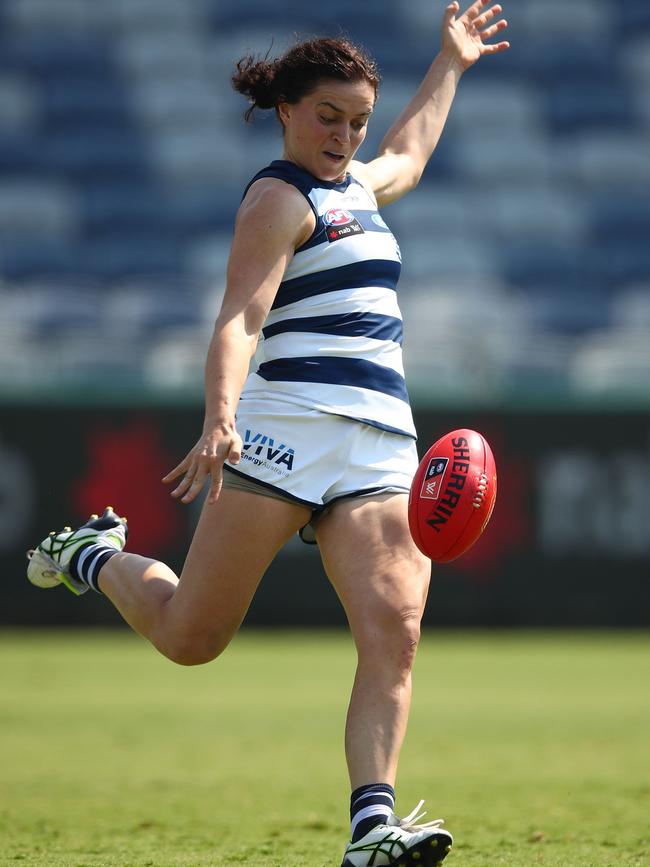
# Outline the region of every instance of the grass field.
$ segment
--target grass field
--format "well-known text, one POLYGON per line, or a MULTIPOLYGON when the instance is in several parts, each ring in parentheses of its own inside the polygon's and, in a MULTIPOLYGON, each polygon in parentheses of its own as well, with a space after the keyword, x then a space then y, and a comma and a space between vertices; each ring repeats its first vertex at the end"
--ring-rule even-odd
MULTIPOLYGON (((347 832, 348 785, 341 749, 344 716, 353 668, 351 641, 342 633, 242 633, 221 659, 203 668, 181 669, 166 661, 128 632, 0 632, 0 865, 155 867, 223 867, 248 864, 263 867, 338 867, 347 832)), ((607 867, 611 865, 650 865, 650 782, 650 637, 641 634, 429 633, 424 636, 416 668, 414 705, 398 783, 398 812, 407 813, 423 796, 433 818, 443 815, 457 842, 447 862, 452 867, 607 867)))

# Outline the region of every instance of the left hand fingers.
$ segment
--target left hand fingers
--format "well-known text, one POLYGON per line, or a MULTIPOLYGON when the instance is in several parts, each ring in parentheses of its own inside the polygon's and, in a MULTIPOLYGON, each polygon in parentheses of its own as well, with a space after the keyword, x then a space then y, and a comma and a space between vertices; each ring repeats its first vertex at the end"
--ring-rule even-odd
POLYGON ((480 35, 483 40, 487 40, 492 38, 500 31, 504 30, 508 25, 506 20, 502 20, 491 26, 481 31, 480 35))
POLYGON ((465 12, 463 17, 467 17, 468 20, 473 21, 480 15, 483 8, 488 5, 493 0, 476 0, 465 12))
POLYGON ((473 20, 473 24, 477 29, 481 29, 494 18, 503 11, 502 6, 497 4, 493 6, 485 12, 476 16, 473 20))
POLYGON ((504 41, 494 44, 484 45, 482 49, 482 54, 492 54, 501 52, 506 50, 510 47, 510 43, 506 41, 504 41))
POLYGON ((207 476, 205 475, 195 477, 181 498, 182 503, 186 504, 194 500, 196 497, 203 489, 207 476))
POLYGON ((171 496, 175 498, 182 498, 187 492, 196 477, 197 471, 195 467, 190 467, 187 471, 176 488, 171 492, 171 496))

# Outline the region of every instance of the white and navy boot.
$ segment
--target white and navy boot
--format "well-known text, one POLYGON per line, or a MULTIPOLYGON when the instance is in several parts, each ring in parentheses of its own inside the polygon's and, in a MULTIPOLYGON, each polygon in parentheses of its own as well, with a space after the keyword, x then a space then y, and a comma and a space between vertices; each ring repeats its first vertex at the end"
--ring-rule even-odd
POLYGON ((126 519, 118 516, 109 505, 101 516, 94 515, 82 526, 74 530, 67 526, 60 532, 53 531, 36 548, 26 552, 29 562, 27 572, 28 580, 37 587, 50 588, 63 583, 74 595, 80 595, 92 588, 97 589, 93 583, 80 580, 74 566, 71 571, 71 563, 75 554, 83 548, 97 547, 98 558, 104 550, 107 554, 101 559, 102 565, 110 554, 120 552, 124 547, 128 532, 126 519))
POLYGON ((439 819, 421 824, 416 824, 426 813, 418 813, 425 801, 420 801, 419 805, 407 816, 401 819, 392 812, 386 822, 375 827, 359 840, 346 846, 342 867, 417 867, 436 867, 441 864, 449 852, 453 842, 452 834, 441 828, 443 820, 439 819))

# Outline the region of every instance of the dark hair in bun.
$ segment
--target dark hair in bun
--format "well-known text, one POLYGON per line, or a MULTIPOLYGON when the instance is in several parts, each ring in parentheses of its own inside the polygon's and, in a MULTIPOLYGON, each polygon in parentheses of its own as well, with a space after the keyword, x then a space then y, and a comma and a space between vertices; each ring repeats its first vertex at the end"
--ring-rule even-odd
POLYGON ((232 77, 232 84, 236 90, 249 98, 251 104, 245 114, 245 119, 249 121, 255 108, 264 109, 276 108, 280 102, 295 104, 316 88, 322 79, 349 81, 366 80, 373 87, 376 96, 380 81, 380 75, 376 62, 366 51, 343 37, 333 38, 320 38, 298 43, 279 58, 270 60, 268 56, 259 60, 250 55, 242 58, 236 64, 237 70, 232 77))

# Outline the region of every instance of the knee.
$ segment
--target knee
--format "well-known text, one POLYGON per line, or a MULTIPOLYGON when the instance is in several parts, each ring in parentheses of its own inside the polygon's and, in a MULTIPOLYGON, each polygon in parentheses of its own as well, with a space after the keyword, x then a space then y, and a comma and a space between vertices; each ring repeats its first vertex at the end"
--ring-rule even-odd
POLYGON ((213 633, 178 633, 174 635, 165 637, 161 642, 157 643, 158 649, 171 661, 182 666, 196 666, 205 664, 217 658, 228 646, 230 639, 213 633))
POLYGON ((421 611, 419 607, 399 606, 389 605, 369 617, 357 641, 357 647, 360 661, 386 669, 397 670, 407 675, 412 669, 420 639, 421 611))

